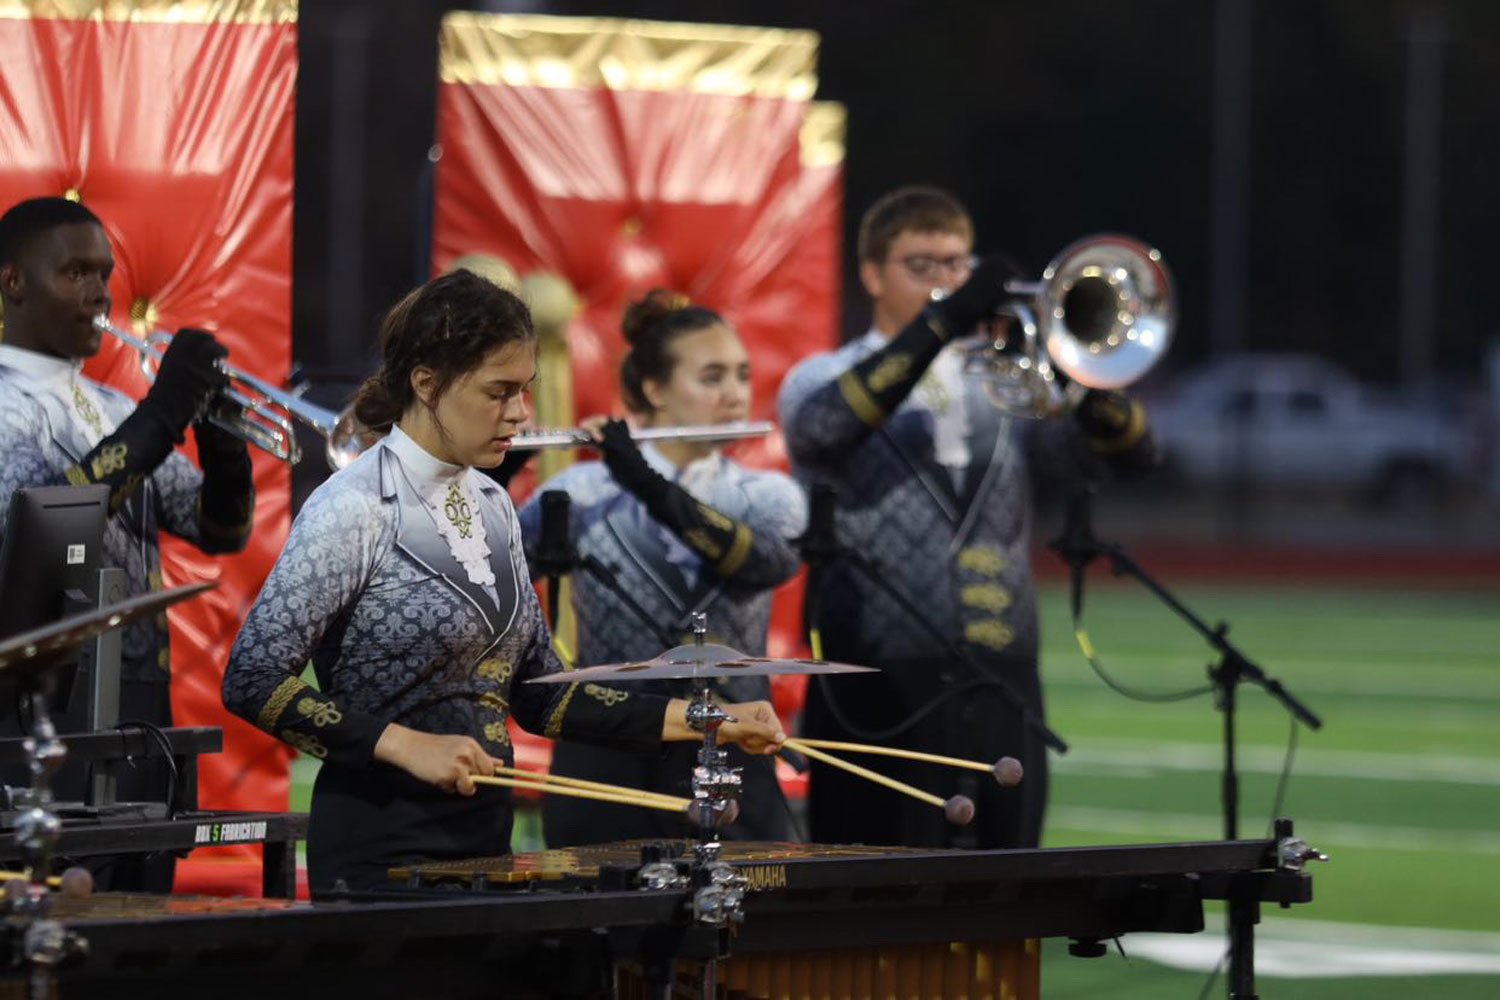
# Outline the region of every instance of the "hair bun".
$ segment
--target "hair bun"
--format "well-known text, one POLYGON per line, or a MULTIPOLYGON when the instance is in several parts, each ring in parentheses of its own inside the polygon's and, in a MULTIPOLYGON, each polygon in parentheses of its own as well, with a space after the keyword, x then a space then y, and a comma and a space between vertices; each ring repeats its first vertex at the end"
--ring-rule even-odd
POLYGON ((689 307, 693 303, 685 294, 665 288, 654 288, 646 293, 642 298, 629 304, 624 313, 621 323, 622 334, 628 343, 635 344, 645 330, 658 320, 672 313, 689 307))

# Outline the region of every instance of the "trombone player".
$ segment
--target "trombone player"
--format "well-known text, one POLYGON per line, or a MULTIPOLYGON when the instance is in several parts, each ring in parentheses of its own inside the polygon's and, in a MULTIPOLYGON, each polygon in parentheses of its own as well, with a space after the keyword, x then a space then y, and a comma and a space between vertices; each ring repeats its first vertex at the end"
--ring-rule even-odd
MULTIPOLYGON (((972 220, 958 200, 936 187, 904 187, 879 198, 862 219, 858 237, 859 275, 874 307, 872 329, 836 351, 805 359, 788 374, 778 407, 795 473, 806 483, 837 488, 837 540, 842 551, 859 553, 967 657, 968 663, 947 656, 899 599, 837 554, 808 583, 808 624, 820 627, 826 658, 878 667, 883 672, 810 687, 802 725, 807 735, 898 745, 973 759, 1019 758, 1026 772, 1019 788, 1000 788, 992 783, 931 789, 944 796, 965 793, 979 804, 973 826, 956 832, 934 811, 813 762, 809 798, 810 833, 814 842, 1029 848, 1039 842, 1047 783, 1045 748, 995 681, 1009 686, 1036 720, 1042 717, 1035 596, 1029 561, 1033 487, 1041 480, 1067 480, 1104 463, 1121 469, 1150 463, 1154 450, 1139 407, 1119 392, 1088 391, 1067 420, 1019 420, 995 406, 981 381, 966 375, 961 340, 1013 296, 1006 286, 1022 276, 1004 258, 974 258, 972 220)), ((904 776, 924 788, 964 780, 931 768, 904 776)))
MULTIPOLYGON (((102 483, 110 486, 110 518, 105 531, 103 564, 123 569, 130 597, 162 585, 158 532, 165 529, 210 554, 238 552, 248 542, 255 502, 251 463, 244 440, 197 418, 227 381, 217 365, 229 352, 204 330, 180 330, 163 356, 152 388, 140 402, 81 376, 81 363, 99 351, 101 332, 94 320, 110 311, 108 283, 115 262, 103 224, 89 209, 67 199, 48 197, 21 201, 0 216, 0 295, 3 299, 4 337, 0 349, 0 520, 16 489, 48 485, 102 483), (174 449, 191 427, 203 471, 174 449)), ((168 635, 164 618, 142 620, 122 630, 120 719, 171 725, 168 635)), ((170 890, 173 870, 170 854, 129 861, 141 870, 126 872, 126 859, 118 860, 112 887, 170 890)), ((118 789, 121 801, 159 798, 168 778, 162 763, 124 769, 118 789)))

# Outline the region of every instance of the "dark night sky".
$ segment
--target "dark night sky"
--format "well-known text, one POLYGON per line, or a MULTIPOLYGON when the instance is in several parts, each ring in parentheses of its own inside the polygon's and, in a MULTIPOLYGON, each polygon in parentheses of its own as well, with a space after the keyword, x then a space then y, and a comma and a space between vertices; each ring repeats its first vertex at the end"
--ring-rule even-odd
MULTIPOLYGON (((1212 344, 1211 318, 1214 1, 1210 0, 1090 0, 852 3, 845 0, 615 0, 496 1, 471 7, 811 28, 822 35, 819 96, 848 105, 847 240, 863 207, 889 187, 917 180, 947 185, 968 203, 978 222, 980 250, 1006 250, 1037 269, 1074 237, 1107 229, 1136 234, 1159 245, 1178 278, 1182 317, 1173 366, 1202 358, 1212 344)), ((1487 265, 1497 201, 1492 177, 1500 133, 1500 4, 1485 0, 1247 0, 1251 11, 1249 207, 1247 340, 1256 349, 1297 348, 1337 356, 1365 376, 1392 381, 1402 375, 1397 353, 1407 37, 1414 11, 1429 10, 1443 26, 1435 366, 1445 376, 1472 380, 1500 306, 1500 293, 1487 265)), ((368 255, 384 253, 386 276, 367 274, 359 290, 371 317, 418 273, 421 218, 405 229, 392 221, 392 207, 410 203, 411 174, 428 141, 419 124, 403 132, 389 115, 391 87, 406 86, 406 107, 424 107, 423 77, 430 62, 410 57, 422 23, 418 3, 402 2, 405 19, 371 19, 371 152, 403 160, 387 171, 372 162, 367 180, 368 255)), ((299 200, 330 185, 323 126, 308 112, 329 100, 328 60, 308 61, 338 0, 307 0, 303 7, 304 55, 299 130, 299 200)), ((323 290, 313 299, 309 285, 328 282, 332 245, 307 213, 299 221, 298 330, 322 324, 323 290)), ((853 285, 846 293, 846 330, 862 329, 866 316, 853 285)))

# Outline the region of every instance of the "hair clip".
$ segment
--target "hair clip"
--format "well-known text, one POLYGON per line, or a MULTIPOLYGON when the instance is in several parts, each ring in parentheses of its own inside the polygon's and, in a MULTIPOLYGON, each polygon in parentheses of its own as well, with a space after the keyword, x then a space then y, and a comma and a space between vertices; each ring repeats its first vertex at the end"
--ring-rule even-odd
POLYGON ((673 291, 669 291, 662 296, 663 305, 670 311, 675 311, 685 309, 692 305, 691 299, 686 295, 680 292, 673 291))

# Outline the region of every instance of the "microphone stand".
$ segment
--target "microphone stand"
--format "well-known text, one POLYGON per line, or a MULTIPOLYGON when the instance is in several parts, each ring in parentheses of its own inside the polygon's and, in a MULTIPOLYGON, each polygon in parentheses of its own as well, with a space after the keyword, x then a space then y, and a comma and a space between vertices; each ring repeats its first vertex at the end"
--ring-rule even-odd
MULTIPOLYGON (((821 586, 824 570, 829 563, 841 558, 895 601, 926 632, 935 640, 946 655, 964 664, 975 677, 994 687, 1018 711, 1022 722, 1048 746, 1060 754, 1068 752, 1068 744, 1035 715, 1022 697, 1010 684, 987 669, 948 636, 906 595, 901 593, 873 560, 840 544, 830 525, 827 537, 813 534, 811 518, 809 532, 796 541, 797 547, 810 571, 806 626, 821 629, 821 586)), ((835 493, 831 487, 817 486, 813 491, 824 490, 835 493)))
POLYGON ((1199 633, 1219 653, 1219 662, 1207 671, 1216 691, 1216 707, 1224 714, 1224 771, 1221 783, 1226 841, 1238 838, 1238 782, 1235 759, 1235 713, 1237 706, 1237 686, 1243 681, 1255 682, 1273 696, 1296 718, 1315 731, 1323 726, 1321 719, 1226 638, 1230 625, 1221 621, 1212 628, 1141 567, 1120 544, 1100 541, 1092 532, 1091 505, 1095 486, 1090 483, 1078 486, 1068 501, 1068 522, 1062 535, 1049 545, 1073 568, 1072 597, 1075 617, 1081 612, 1084 567, 1097 556, 1107 557, 1115 576, 1131 575, 1199 633))
POLYGON ((559 586, 558 578, 582 570, 612 594, 649 630, 664 650, 680 644, 640 604, 619 582, 611 568, 591 556, 579 552, 569 543, 567 559, 551 559, 545 563, 537 558, 537 572, 547 578, 547 615, 552 621, 552 627, 556 628, 556 598, 559 586))
MULTIPOLYGON (((1131 575, 1184 620, 1219 653, 1219 661, 1207 670, 1216 694, 1216 707, 1223 715, 1224 760, 1221 788, 1225 840, 1237 840, 1239 791, 1235 757, 1237 689, 1241 681, 1253 681, 1273 696, 1297 719, 1315 731, 1323 726, 1320 718, 1226 639, 1229 625, 1222 621, 1210 627, 1148 573, 1117 543, 1102 542, 1093 534, 1091 510, 1095 484, 1086 481, 1077 485, 1068 501, 1064 532, 1049 545, 1072 569, 1072 603, 1075 623, 1081 613, 1084 571, 1088 563, 1100 555, 1109 559, 1114 576, 1131 575)), ((1236 1000, 1255 1000, 1253 964, 1253 927, 1259 920, 1259 897, 1252 893, 1232 892, 1229 899, 1229 995, 1236 1000)))

